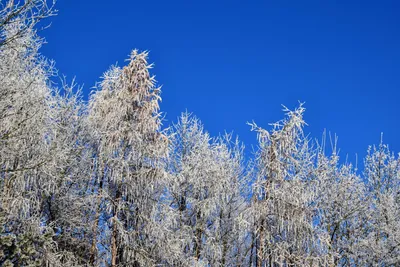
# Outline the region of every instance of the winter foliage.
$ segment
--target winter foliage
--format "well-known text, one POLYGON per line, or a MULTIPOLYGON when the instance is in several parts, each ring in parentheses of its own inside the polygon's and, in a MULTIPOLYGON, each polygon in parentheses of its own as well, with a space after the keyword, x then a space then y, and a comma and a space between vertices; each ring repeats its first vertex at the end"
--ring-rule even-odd
POLYGON ((43 41, 37 34, 38 21, 55 14, 53 4, 45 0, 10 1, 1 2, 0 13, 0 266, 277 266, 400 266, 400 158, 383 143, 369 147, 362 171, 338 158, 336 138, 324 136, 320 141, 312 140, 304 131, 304 107, 301 103, 295 111, 284 108, 285 118, 275 123, 267 130, 251 122, 249 129, 255 131, 258 139, 257 151, 245 160, 243 144, 230 133, 215 137, 209 135, 198 118, 186 111, 170 127, 163 127, 159 106, 161 92, 151 71, 147 52, 132 51, 124 67, 113 66, 106 71, 87 102, 81 99, 79 88, 62 80, 61 86, 51 82, 57 73, 53 63, 38 53, 43 41))

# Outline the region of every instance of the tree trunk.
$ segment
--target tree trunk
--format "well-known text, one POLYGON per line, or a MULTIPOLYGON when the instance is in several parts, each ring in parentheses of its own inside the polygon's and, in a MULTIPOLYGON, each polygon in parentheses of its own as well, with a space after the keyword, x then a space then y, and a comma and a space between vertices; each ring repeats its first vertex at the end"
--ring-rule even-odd
POLYGON ((257 255, 258 260, 257 261, 257 267, 261 267, 263 266, 264 254, 264 243, 263 239, 264 223, 264 219, 262 219, 259 225, 259 247, 257 255))
POLYGON ((100 213, 101 197, 100 197, 103 187, 103 177, 100 181, 98 191, 98 200, 96 204, 96 210, 95 219, 92 231, 93 233, 92 245, 90 251, 90 259, 89 261, 90 265, 95 266, 96 259, 97 253, 97 233, 99 221, 100 213))
POLYGON ((111 265, 112 267, 116 267, 117 266, 118 252, 118 243, 117 239, 118 231, 117 227, 118 213, 118 209, 117 211, 118 204, 120 197, 120 191, 118 187, 117 185, 116 194, 113 210, 113 229, 111 239, 111 265))
POLYGON ((202 242, 202 232, 200 218, 200 211, 197 212, 196 228, 196 232, 195 249, 195 257, 198 261, 199 260, 201 252, 202 242))

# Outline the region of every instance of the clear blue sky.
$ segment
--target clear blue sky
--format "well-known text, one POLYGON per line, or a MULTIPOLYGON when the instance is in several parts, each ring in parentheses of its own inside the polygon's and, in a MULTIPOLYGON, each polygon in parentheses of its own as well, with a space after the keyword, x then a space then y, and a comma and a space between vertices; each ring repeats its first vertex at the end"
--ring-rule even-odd
POLYGON ((161 110, 166 113, 166 125, 175 120, 180 112, 187 110, 197 115, 211 134, 216 135, 220 132, 233 130, 248 147, 256 143, 256 136, 245 123, 253 120, 261 126, 268 127, 268 123, 282 118, 281 103, 293 109, 299 100, 304 102, 307 109, 305 118, 309 125, 306 129, 314 137, 320 137, 324 129, 338 134, 342 158, 348 154, 350 159, 354 159, 355 152, 363 156, 369 144, 379 143, 380 132, 384 132, 384 140, 396 152, 400 151, 399 99, 400 95, 400 1, 189 1, 142 1, 58 0, 59 15, 53 18, 51 28, 41 33, 49 43, 41 50, 44 55, 56 61, 58 69, 70 79, 76 76, 77 82, 84 85, 86 96, 104 71, 112 64, 117 62, 122 65, 132 49, 150 50, 150 61, 156 63, 153 72, 163 88, 161 110))

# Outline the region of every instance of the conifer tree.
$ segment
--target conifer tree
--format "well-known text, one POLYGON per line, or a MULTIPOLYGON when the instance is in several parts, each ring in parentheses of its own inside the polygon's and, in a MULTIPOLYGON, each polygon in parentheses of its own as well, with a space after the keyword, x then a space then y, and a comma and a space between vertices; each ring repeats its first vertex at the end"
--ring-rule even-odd
POLYGON ((312 176, 314 155, 309 146, 309 141, 303 133, 304 122, 303 117, 304 108, 302 105, 293 112, 285 108, 287 119, 273 124, 273 130, 269 132, 259 127, 255 123, 251 124, 253 130, 258 131, 259 151, 257 155, 257 179, 254 185, 254 193, 252 205, 255 226, 253 244, 252 248, 254 257, 252 261, 257 266, 293 265, 310 266, 325 264, 330 261, 324 252, 324 237, 321 237, 314 227, 313 220, 314 208, 312 204, 316 197, 314 193, 312 176))
POLYGON ((166 139, 160 130, 161 120, 159 111, 160 89, 155 87, 155 78, 149 74, 149 70, 152 66, 147 63, 147 52, 140 53, 135 49, 131 55, 127 66, 123 68, 113 67, 105 74, 99 90, 92 95, 89 106, 89 119, 97 141, 97 174, 99 187, 95 190, 105 202, 105 210, 98 212, 104 212, 108 215, 102 218, 107 221, 108 235, 110 239, 109 246, 111 254, 111 266, 124 266, 129 263, 134 265, 149 266, 154 260, 151 254, 154 244, 151 230, 152 224, 152 215, 155 204, 157 183, 164 175, 160 160, 164 157, 166 150, 166 139))

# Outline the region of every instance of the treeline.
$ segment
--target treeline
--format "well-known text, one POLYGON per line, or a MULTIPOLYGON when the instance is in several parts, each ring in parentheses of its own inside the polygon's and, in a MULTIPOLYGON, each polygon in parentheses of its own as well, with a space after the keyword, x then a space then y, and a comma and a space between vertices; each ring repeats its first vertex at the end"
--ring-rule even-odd
POLYGON ((285 109, 285 119, 272 125, 269 131, 252 124, 250 128, 258 134, 258 149, 251 159, 244 160, 242 143, 230 135, 211 137, 195 116, 184 112, 176 122, 167 128, 161 128, 162 118, 159 111, 160 91, 150 71, 146 52, 133 51, 125 68, 114 66, 105 72, 88 102, 83 101, 75 85, 63 82, 58 86, 51 82, 56 72, 54 64, 38 52, 44 41, 36 33, 37 22, 56 13, 46 0, 9 1, 1 3, 0 21, 0 266, 8 266, 265 266, 400 266, 400 161, 384 143, 369 147, 362 172, 349 163, 342 164, 336 152, 336 139, 324 138, 318 143, 303 133, 303 105, 293 111, 285 109))

